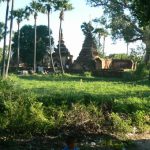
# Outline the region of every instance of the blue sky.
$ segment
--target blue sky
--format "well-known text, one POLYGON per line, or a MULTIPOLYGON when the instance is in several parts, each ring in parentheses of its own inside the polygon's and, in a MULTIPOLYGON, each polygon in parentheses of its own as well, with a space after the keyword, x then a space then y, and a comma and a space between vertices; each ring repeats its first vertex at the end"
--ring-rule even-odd
MULTIPOLYGON (((83 22, 87 22, 93 19, 102 15, 102 11, 101 8, 91 8, 90 6, 86 5, 86 0, 71 0, 71 4, 72 3, 74 8, 72 11, 68 11, 64 13, 63 30, 64 40, 66 45, 70 52, 74 57, 74 59, 76 58, 81 50, 84 39, 84 36, 82 32, 80 27, 83 22)), ((115 44, 114 45, 110 37, 106 37, 106 42, 105 51, 107 55, 113 53, 126 53, 126 45, 123 41, 119 41, 115 44)), ((52 12, 51 17, 51 28, 53 33, 52 37, 53 35, 55 43, 56 46, 58 42, 59 24, 59 12, 52 12)), ((22 8, 31 2, 31 0, 15 0, 15 9, 20 8, 22 8)), ((47 16, 43 14, 39 14, 38 17, 37 21, 37 25, 47 25, 47 16)), ((5 10, 6 6, 5 3, 1 3, 0 6, 0 21, 4 22, 5 16, 5 10)), ((25 24, 29 24, 33 25, 34 23, 33 16, 31 16, 29 21, 23 21, 21 25, 22 26, 25 24)), ((14 29, 12 30, 16 31, 17 29, 17 25, 15 20, 14 23, 14 29)), ((3 43, 1 40, 0 47, 2 47, 3 43)), ((134 46, 136 46, 132 44, 131 43, 130 48, 134 46)))

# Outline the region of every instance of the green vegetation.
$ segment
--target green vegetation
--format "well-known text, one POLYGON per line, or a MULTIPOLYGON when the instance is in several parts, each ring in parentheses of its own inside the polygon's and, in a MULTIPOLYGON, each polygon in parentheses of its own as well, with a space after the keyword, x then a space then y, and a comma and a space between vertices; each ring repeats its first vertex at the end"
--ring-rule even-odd
POLYGON ((9 132, 27 134, 27 133, 34 134, 43 134, 48 132, 52 129, 60 128, 63 126, 81 125, 85 123, 91 122, 95 128, 98 128, 97 125, 101 128, 108 128, 108 132, 109 131, 117 133, 115 134, 122 133, 132 132, 134 126, 136 126, 138 132, 142 132, 149 131, 149 125, 148 123, 150 115, 149 113, 150 105, 150 90, 149 85, 145 85, 141 83, 125 83, 125 82, 113 79, 103 79, 91 77, 65 74, 66 75, 50 75, 44 76, 40 75, 30 76, 22 76, 18 77, 13 75, 10 77, 10 81, 5 81, 1 80, 0 85, 0 103, 1 107, 0 111, 1 115, 0 120, 0 124, 1 132, 5 131, 9 132), (105 124, 109 124, 106 127, 105 124))
MULTIPOLYGON (((34 27, 29 25, 26 25, 22 27, 20 31, 20 58, 23 62, 29 64, 27 65, 32 65, 34 56, 34 42, 32 40, 34 37, 34 27)), ((47 26, 41 25, 39 26, 37 26, 37 63, 39 63, 42 59, 46 53, 47 47, 49 42, 48 35, 48 30, 47 26)), ((18 36, 18 32, 15 32, 13 39, 13 43, 12 47, 14 54, 13 56, 14 60, 17 60, 17 56, 18 36)), ((53 38, 51 38, 52 40, 52 44, 54 43, 53 40, 53 38)))
MULTIPOLYGON (((11 75, 8 80, 0 80, 0 137, 7 137, 5 140, 0 139, 0 143, 5 144, 5 141, 8 138, 6 145, 8 145, 10 140, 10 145, 14 144, 12 138, 13 137, 29 137, 37 135, 62 135, 66 132, 73 132, 79 136, 93 133, 95 135, 101 132, 110 135, 108 139, 104 136, 101 141, 98 136, 95 140, 96 146, 100 148, 105 147, 116 149, 119 149, 131 145, 126 142, 115 139, 111 137, 112 134, 124 140, 124 139, 128 133, 150 133, 150 126, 149 122, 150 118, 150 111, 149 113, 150 105, 150 90, 148 81, 144 82, 125 82, 119 79, 97 78, 93 77, 87 71, 83 76, 66 74, 62 75, 47 75, 21 76, 11 75)), ((83 141, 84 145, 80 145, 81 149, 89 148, 94 149, 90 141, 87 143, 83 141)), ((56 149, 59 148, 57 144, 56 149)), ((94 140, 94 137, 90 138, 94 140)))

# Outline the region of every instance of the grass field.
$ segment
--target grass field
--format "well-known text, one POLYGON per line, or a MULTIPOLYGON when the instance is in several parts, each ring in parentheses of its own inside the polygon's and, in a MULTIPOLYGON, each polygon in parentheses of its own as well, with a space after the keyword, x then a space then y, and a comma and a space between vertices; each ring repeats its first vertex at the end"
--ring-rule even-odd
POLYGON ((64 75, 45 75, 23 76, 10 75, 8 85, 1 80, 1 101, 0 105, 4 107, 3 113, 5 114, 0 118, 0 122, 4 124, 0 126, 2 133, 5 131, 12 134, 33 134, 31 135, 40 134, 59 134, 58 132, 54 133, 51 131, 58 131, 62 133, 70 130, 80 134, 91 133, 95 134, 102 132, 110 135, 112 134, 118 137, 122 137, 124 138, 127 133, 150 133, 150 85, 149 80, 129 82, 120 79, 100 78, 66 74, 64 75))

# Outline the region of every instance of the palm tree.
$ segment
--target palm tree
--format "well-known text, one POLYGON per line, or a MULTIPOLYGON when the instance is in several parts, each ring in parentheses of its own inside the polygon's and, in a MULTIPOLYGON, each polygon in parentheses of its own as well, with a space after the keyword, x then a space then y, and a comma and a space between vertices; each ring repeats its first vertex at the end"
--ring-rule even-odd
POLYGON ((94 32, 94 33, 98 34, 99 42, 99 48, 101 45, 100 40, 103 35, 103 42, 102 47, 103 45, 102 49, 103 53, 104 56, 105 46, 105 42, 106 38, 108 35, 107 29, 106 31, 104 28, 96 28, 94 32))
POLYGON ((45 10, 45 9, 41 3, 37 2, 34 0, 30 3, 30 7, 28 7, 28 9, 30 13, 30 14, 34 14, 34 29, 35 33, 34 40, 34 54, 33 69, 35 73, 36 71, 36 60, 37 46, 36 48, 37 42, 37 24, 36 26, 37 22, 37 18, 38 12, 43 12, 44 14, 45 10))
POLYGON ((36 49, 37 43, 37 24, 36 26, 37 22, 37 14, 35 11, 34 16, 34 56, 33 69, 35 73, 36 71, 36 55, 37 49, 36 51, 37 47, 36 49))
POLYGON ((127 53, 126 53, 128 57, 129 49, 129 42, 125 43, 127 44, 127 53))
POLYGON ((64 0, 56 2, 55 7, 54 5, 56 11, 57 10, 61 10, 60 13, 59 19, 60 19, 59 34, 59 53, 61 68, 62 72, 64 75, 64 70, 62 61, 61 52, 61 47, 60 46, 61 40, 62 36, 61 38, 62 34, 61 35, 62 31, 62 22, 64 19, 64 11, 68 10, 72 10, 73 8, 71 3, 69 3, 69 0, 64 0))
POLYGON ((59 33, 59 51, 60 63, 62 72, 64 75, 64 70, 62 60, 61 54, 61 50, 60 43, 61 45, 61 40, 62 36, 61 38, 62 34, 61 35, 62 31, 62 22, 64 19, 64 11, 62 8, 62 12, 61 10, 59 18, 60 20, 59 33))
POLYGON ((52 52, 52 47, 51 38, 51 34, 50 19, 50 15, 52 8, 53 7, 54 7, 55 2, 52 0, 38 0, 39 3, 43 5, 43 8, 44 6, 47 11, 48 24, 49 34, 49 50, 51 51, 47 51, 51 53, 49 53, 50 55, 51 63, 53 71, 55 74, 55 69, 53 61, 52 52))
POLYGON ((7 79, 9 66, 10 62, 11 52, 11 47, 12 35, 13 21, 13 14, 14 4, 14 0, 12 0, 11 13, 10 19, 11 17, 10 25, 9 38, 9 44, 8 53, 8 57, 6 69, 6 74, 5 75, 7 79))
POLYGON ((108 33, 105 29, 103 33, 102 31, 103 41, 103 56, 105 53, 105 44, 106 38, 108 35, 108 33))
POLYGON ((49 36, 49 42, 50 54, 51 62, 54 73, 55 73, 55 69, 53 61, 52 53, 52 49, 51 38, 51 32, 50 27, 51 29, 50 24, 50 16, 51 8, 50 4, 45 5, 47 6, 48 22, 49 36))
MULTIPOLYGON (((7 0, 6 12, 5 21, 4 34, 4 40, 3 51, 2 64, 2 68, 1 73, 3 79, 5 76, 5 63, 6 49, 6 40, 7 28, 8 16, 9 8, 9 4, 10 0, 7 0)), ((1 0, 4 1, 6 0, 1 0)))
POLYGON ((101 41, 100 43, 101 37, 101 33, 103 32, 103 28, 96 28, 94 31, 94 33, 98 34, 98 43, 99 49, 101 46, 101 41))
POLYGON ((23 20, 25 17, 25 10, 21 8, 22 9, 14 10, 13 13, 14 18, 16 18, 18 27, 18 42, 17 55, 17 65, 19 70, 20 56, 20 24, 23 20))

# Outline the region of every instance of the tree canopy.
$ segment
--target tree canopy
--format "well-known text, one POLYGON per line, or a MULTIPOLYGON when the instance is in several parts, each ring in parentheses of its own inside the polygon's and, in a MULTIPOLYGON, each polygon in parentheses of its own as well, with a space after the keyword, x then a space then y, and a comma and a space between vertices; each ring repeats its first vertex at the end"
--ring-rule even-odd
POLYGON ((138 18, 140 22, 140 23, 143 27, 143 25, 148 25, 150 22, 150 1, 148 0, 114 0, 116 1, 112 0, 110 1, 108 0, 87 0, 87 2, 91 4, 91 5, 95 7, 98 6, 103 6, 108 4, 109 3, 120 4, 118 5, 125 7, 123 8, 128 8, 126 7, 130 8, 131 11, 132 9, 132 14, 138 18))
MULTIPOLYGON (((23 63, 26 63, 31 66, 33 64, 34 46, 34 27, 30 25, 26 25, 22 27, 20 31, 20 58, 23 63)), ((42 62, 43 57, 47 52, 47 46, 49 46, 49 40, 48 27, 43 25, 39 25, 41 26, 37 26, 37 61, 39 64, 41 60, 42 62)), ((17 42, 18 32, 15 32, 13 40, 13 44, 12 46, 14 54, 13 55, 13 59, 15 60, 17 56, 17 42)), ((52 44, 54 43, 52 37, 52 44)))
POLYGON ((132 7, 134 15, 138 17, 137 18, 139 19, 141 25, 144 26, 150 24, 150 0, 130 0, 131 4, 132 2, 132 7))
POLYGON ((104 0, 87 0, 90 5, 96 7, 102 6, 104 15, 98 21, 101 23, 105 24, 105 27, 110 29, 111 31, 112 38, 115 40, 115 39, 119 39, 123 38, 127 43, 132 42, 134 42, 140 40, 146 45, 146 55, 145 59, 146 61, 150 60, 150 42, 149 44, 150 36, 150 27, 149 25, 141 27, 140 24, 140 20, 136 17, 138 16, 133 15, 133 1, 125 0, 119 1, 121 0, 110 0, 112 1, 104 0))

